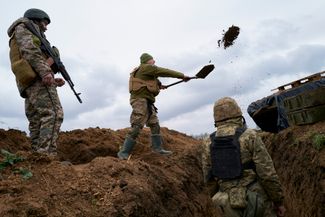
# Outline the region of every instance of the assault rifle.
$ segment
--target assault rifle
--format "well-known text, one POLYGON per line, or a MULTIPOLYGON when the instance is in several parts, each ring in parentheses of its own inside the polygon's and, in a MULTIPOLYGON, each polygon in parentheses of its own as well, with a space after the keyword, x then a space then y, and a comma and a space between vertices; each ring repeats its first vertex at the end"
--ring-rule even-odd
POLYGON ((51 68, 55 73, 57 72, 61 73, 61 74, 64 79, 68 83, 74 94, 80 103, 82 103, 82 99, 78 96, 82 93, 76 93, 75 89, 74 88, 74 84, 71 79, 67 71, 66 70, 64 65, 60 59, 58 51, 55 51, 55 46, 51 47, 50 43, 46 40, 46 38, 41 35, 35 28, 32 23, 28 22, 24 23, 28 29, 29 30, 36 36, 40 39, 41 43, 41 48, 48 56, 52 58, 54 62, 51 67, 51 68))

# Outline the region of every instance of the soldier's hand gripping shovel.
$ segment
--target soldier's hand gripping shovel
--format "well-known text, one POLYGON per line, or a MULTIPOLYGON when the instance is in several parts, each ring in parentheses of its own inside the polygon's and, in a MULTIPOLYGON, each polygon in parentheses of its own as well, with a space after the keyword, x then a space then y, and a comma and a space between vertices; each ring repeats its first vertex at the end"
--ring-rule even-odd
MULTIPOLYGON (((191 79, 199 79, 197 78, 203 79, 211 72, 214 70, 214 65, 212 64, 208 64, 210 65, 206 65, 193 77, 188 78, 191 79)), ((183 80, 167 85, 165 85, 164 88, 167 88, 174 85, 184 82, 184 80, 183 80)))

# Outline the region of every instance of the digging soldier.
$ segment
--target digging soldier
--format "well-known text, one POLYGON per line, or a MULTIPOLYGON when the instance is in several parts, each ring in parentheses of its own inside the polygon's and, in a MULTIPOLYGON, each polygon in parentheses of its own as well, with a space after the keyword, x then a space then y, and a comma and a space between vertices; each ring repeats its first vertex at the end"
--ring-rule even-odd
POLYGON ((211 181, 217 181, 218 185, 218 191, 212 198, 213 202, 223 212, 223 216, 228 217, 267 217, 284 216, 285 210, 283 203, 284 196, 279 179, 277 175, 271 158, 261 139, 253 129, 247 129, 240 107, 237 104, 235 100, 229 97, 225 97, 216 101, 214 105, 214 115, 215 125, 217 129, 210 137, 211 142, 206 141, 203 147, 203 172, 206 182, 211 181))
POLYGON ((21 97, 25 98, 25 111, 29 124, 29 128, 33 151, 56 154, 56 143, 63 118, 63 110, 57 93, 56 86, 62 87, 65 82, 62 78, 54 78, 54 73, 50 67, 53 63, 53 59, 47 55, 42 48, 41 37, 46 40, 44 33, 47 29, 47 25, 51 22, 50 18, 47 13, 39 9, 32 9, 26 11, 23 17, 15 21, 8 30, 10 52, 11 68, 16 77, 16 81, 21 97), (38 34, 32 34, 33 31, 38 34))
POLYGON ((128 159, 129 155, 134 147, 137 138, 141 130, 145 124, 150 127, 151 133, 152 150, 157 153, 164 155, 168 155, 173 152, 162 149, 162 141, 160 133, 160 127, 156 107, 154 106, 155 98, 159 93, 160 89, 164 89, 157 77, 170 77, 182 79, 187 82, 190 78, 179 72, 164 68, 159 67, 155 65, 155 61, 152 56, 146 53, 143 53, 140 58, 140 66, 134 69, 130 76, 129 84, 130 98, 130 103, 133 109, 130 117, 131 129, 127 135, 126 138, 117 155, 121 159, 128 159))

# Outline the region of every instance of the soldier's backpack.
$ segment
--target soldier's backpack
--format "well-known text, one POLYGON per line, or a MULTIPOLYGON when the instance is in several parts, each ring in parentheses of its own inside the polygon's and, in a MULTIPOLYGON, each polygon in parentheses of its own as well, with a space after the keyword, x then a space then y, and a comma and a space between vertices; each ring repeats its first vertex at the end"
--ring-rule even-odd
POLYGON ((241 128, 237 128, 235 135, 225 136, 215 136, 215 132, 209 136, 211 140, 210 150, 212 165, 212 174, 213 176, 223 180, 227 180, 239 178, 241 177, 244 168, 241 162, 240 147, 239 138, 246 129, 241 128))

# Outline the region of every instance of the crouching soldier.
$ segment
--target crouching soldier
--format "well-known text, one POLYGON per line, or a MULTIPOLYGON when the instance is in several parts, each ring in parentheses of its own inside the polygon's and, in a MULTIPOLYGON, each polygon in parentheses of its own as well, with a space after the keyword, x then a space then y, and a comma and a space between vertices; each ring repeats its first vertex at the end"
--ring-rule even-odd
POLYGON ((261 139, 254 130, 247 128, 240 108, 234 99, 225 96, 214 103, 214 118, 217 131, 210 135, 211 142, 206 142, 203 147, 203 173, 205 177, 205 181, 212 180, 218 182, 218 191, 212 198, 215 205, 222 210, 224 217, 269 217, 284 216, 285 210, 283 203, 284 196, 279 179, 277 175, 271 158, 261 139))

